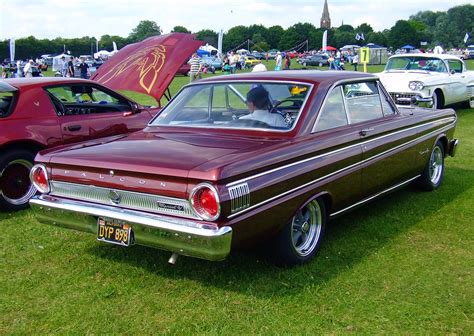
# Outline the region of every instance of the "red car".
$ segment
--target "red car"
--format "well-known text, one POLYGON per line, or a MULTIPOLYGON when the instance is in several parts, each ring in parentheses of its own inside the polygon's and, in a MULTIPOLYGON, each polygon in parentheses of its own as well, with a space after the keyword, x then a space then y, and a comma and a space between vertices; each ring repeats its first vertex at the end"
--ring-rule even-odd
POLYGON ((233 248, 267 239, 271 240, 272 255, 278 264, 293 265, 309 261, 320 247, 327 220, 414 181, 424 190, 435 190, 443 180, 445 156, 454 154, 457 142, 453 136, 457 118, 453 109, 431 110, 415 108, 398 109, 376 76, 348 71, 303 71, 288 71, 251 73, 210 78, 185 86, 174 98, 150 123, 143 131, 117 138, 113 137, 76 146, 42 151, 36 158, 37 164, 32 171, 32 179, 42 194, 30 200, 38 221, 92 233, 99 241, 126 246, 137 244, 173 251, 171 262, 175 262, 178 254, 213 260, 224 259, 233 248))
POLYGON ((152 38, 124 48, 98 70, 94 77, 94 81, 69 78, 59 78, 7 79, 0 82, 0 210, 17 210, 25 207, 36 191, 29 178, 29 172, 36 154, 41 149, 103 137, 127 133, 143 129, 159 109, 142 106, 111 89, 126 89, 145 93, 154 96, 158 102, 165 92, 177 69, 202 42, 194 40, 193 35, 176 33, 152 38))

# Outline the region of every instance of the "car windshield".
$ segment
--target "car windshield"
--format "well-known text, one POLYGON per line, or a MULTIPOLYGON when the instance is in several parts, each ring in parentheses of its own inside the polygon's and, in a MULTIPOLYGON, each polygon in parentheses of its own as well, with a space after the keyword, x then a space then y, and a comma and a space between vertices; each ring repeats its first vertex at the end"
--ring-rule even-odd
POLYGON ((295 125, 304 106, 305 101, 311 88, 308 84, 261 82, 233 82, 231 83, 213 83, 199 84, 186 87, 173 99, 151 123, 151 126, 168 126, 191 127, 251 129, 264 129, 283 132, 291 130, 295 125))
POLYGON ((385 68, 385 71, 402 70, 419 70, 435 72, 447 72, 447 68, 442 60, 437 58, 408 56, 404 57, 394 57, 388 60, 388 62, 385 68))

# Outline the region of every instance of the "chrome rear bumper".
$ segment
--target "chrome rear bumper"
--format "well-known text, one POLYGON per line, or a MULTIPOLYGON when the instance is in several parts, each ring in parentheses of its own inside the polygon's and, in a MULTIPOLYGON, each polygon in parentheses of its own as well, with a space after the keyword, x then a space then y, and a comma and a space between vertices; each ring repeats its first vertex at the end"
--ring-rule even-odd
POLYGON ((30 204, 39 222, 77 230, 97 234, 97 217, 105 217, 124 221, 131 226, 135 244, 167 250, 182 255, 215 261, 224 259, 230 253, 232 234, 232 229, 228 227, 217 227, 191 220, 151 214, 143 212, 118 208, 109 206, 60 198, 48 195, 42 195, 31 198, 30 204))

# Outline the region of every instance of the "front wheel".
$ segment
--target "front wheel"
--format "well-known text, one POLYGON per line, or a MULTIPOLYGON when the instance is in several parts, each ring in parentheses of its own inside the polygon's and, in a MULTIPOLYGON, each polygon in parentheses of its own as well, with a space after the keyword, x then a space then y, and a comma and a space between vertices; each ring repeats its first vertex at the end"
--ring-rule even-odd
POLYGON ((29 174, 34 162, 34 153, 24 150, 10 150, 0 157, 0 210, 15 211, 27 208, 29 199, 36 194, 36 189, 30 181, 29 174))
POLYGON ((274 242, 274 253, 273 255, 275 263, 280 266, 292 266, 309 262, 319 249, 322 239, 326 222, 326 211, 324 202, 318 199, 314 199, 299 209, 291 220, 277 235, 274 242))
POLYGON ((426 165, 422 174, 418 180, 420 188, 427 191, 431 191, 437 189, 441 185, 444 175, 444 147, 439 140, 435 145, 432 151, 429 159, 427 165, 426 165))

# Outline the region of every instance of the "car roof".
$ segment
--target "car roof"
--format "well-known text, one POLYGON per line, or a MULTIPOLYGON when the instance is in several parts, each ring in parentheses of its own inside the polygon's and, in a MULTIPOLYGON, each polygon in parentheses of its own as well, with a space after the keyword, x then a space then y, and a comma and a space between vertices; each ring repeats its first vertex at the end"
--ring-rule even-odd
POLYGON ((34 77, 32 78, 14 78, 4 79, 3 81, 8 84, 17 88, 27 87, 32 86, 44 86, 60 84, 76 84, 83 83, 94 84, 98 84, 95 82, 78 78, 49 77, 34 77))
POLYGON ((405 57, 415 57, 434 58, 438 58, 443 60, 447 60, 451 59, 456 60, 460 60, 460 57, 456 56, 457 55, 445 54, 444 54, 424 53, 406 53, 404 54, 400 54, 391 56, 390 58, 405 57))
POLYGON ((350 71, 343 71, 329 70, 325 71, 317 70, 286 70, 282 71, 273 71, 244 73, 232 75, 225 75, 214 77, 210 77, 199 81, 198 83, 213 82, 220 81, 218 82, 246 80, 266 80, 297 81, 295 82, 302 81, 316 83, 333 83, 341 80, 362 79, 372 78, 377 79, 376 75, 366 73, 350 71))

